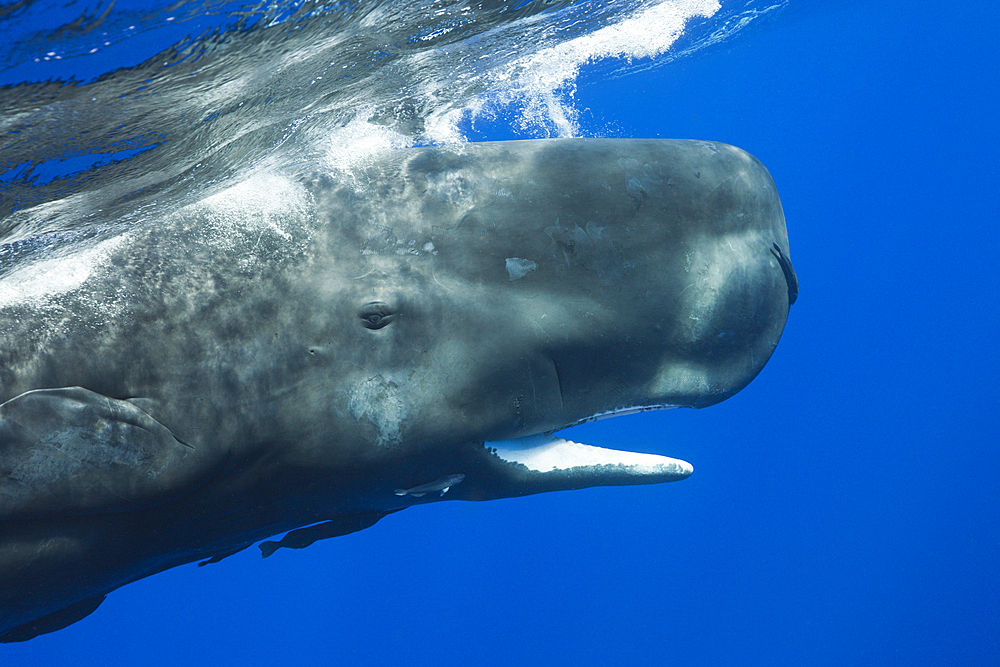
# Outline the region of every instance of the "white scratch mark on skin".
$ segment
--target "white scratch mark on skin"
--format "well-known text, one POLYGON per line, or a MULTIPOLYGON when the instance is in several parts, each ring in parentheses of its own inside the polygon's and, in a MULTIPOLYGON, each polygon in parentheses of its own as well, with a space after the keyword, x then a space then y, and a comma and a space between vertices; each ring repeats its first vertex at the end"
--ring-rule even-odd
POLYGON ((533 316, 529 316, 530 321, 534 328, 544 336, 545 341, 551 340, 551 336, 547 332, 535 319, 533 316))
POLYGON ((726 183, 734 179, 734 176, 729 176, 718 184, 710 191, 706 197, 712 194, 720 187, 726 183))
POLYGON ((447 291, 451 292, 452 290, 453 289, 449 288, 439 281, 436 275, 436 272, 432 272, 432 277, 435 283, 436 283, 440 286, 447 291))
POLYGON ((252 252, 256 251, 264 234, 264 231, 262 230, 259 235, 251 251, 252 252))

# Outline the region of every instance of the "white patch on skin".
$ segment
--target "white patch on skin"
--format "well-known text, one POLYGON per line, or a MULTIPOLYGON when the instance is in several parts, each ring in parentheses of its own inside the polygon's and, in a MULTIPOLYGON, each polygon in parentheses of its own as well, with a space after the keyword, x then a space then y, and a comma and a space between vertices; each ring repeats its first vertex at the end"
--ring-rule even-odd
POLYGON ((0 307, 18 304, 25 304, 40 308, 45 307, 52 298, 72 291, 80 287, 90 276, 94 268, 102 263, 112 251, 124 241, 128 235, 123 235, 102 242, 85 250, 62 256, 56 256, 19 267, 8 273, 0 282, 0 307))
POLYGON ((505 265, 511 282, 522 278, 528 273, 537 269, 538 265, 535 261, 514 257, 505 259, 505 265))
MULTIPOLYGON (((626 192, 639 200, 645 196, 663 199, 665 182, 649 163, 642 164, 633 158, 619 158, 618 164, 626 173, 626 192)), ((669 185, 673 184, 674 180, 670 179, 669 185)))
POLYGON ((353 385, 349 391, 348 409, 355 418, 368 421, 374 428, 376 433, 375 444, 381 447, 390 447, 398 444, 401 440, 401 424, 408 414, 406 403, 402 400, 399 386, 394 382, 378 375, 353 385))
POLYGON ((670 472, 686 476, 693 472, 693 466, 687 462, 659 455, 614 450, 577 443, 550 435, 537 435, 505 441, 487 442, 485 446, 493 448, 497 456, 505 461, 524 465, 532 471, 547 472, 590 466, 609 465, 619 465, 627 467, 633 474, 651 474, 670 472))
POLYGON ((693 395, 704 395, 711 390, 704 368, 691 364, 685 364, 676 360, 664 361, 654 378, 649 385, 649 391, 656 394, 693 395))
POLYGON ((234 248, 239 239, 246 237, 260 241, 263 234, 271 234, 288 243, 293 237, 289 230, 295 231, 301 219, 309 210, 308 195, 303 187, 281 176, 267 172, 259 172, 234 186, 195 204, 187 210, 205 214, 215 233, 213 241, 222 247, 234 248))
POLYGON ((481 177, 477 174, 462 170, 453 170, 455 171, 426 172, 425 177, 427 185, 427 195, 438 201, 446 202, 458 206, 471 204, 475 201, 477 193, 483 186, 481 177))

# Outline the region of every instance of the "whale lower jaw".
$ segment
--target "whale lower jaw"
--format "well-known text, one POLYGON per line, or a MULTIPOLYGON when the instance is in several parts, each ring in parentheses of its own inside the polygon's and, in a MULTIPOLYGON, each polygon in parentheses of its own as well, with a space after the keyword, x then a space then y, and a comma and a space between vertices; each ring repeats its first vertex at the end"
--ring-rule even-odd
POLYGON ((590 480, 584 486, 655 483, 681 480, 693 473, 693 466, 686 461, 658 455, 610 449, 578 443, 548 434, 539 434, 510 440, 486 442, 486 446, 497 457, 506 463, 522 465, 532 473, 545 475, 552 473, 572 474, 579 481, 590 480))

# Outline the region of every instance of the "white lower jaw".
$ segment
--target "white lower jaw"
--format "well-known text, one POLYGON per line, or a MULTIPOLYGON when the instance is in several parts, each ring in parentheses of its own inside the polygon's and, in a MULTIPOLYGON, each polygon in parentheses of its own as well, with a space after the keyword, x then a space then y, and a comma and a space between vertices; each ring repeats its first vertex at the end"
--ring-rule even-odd
MULTIPOLYGON (((492 449, 497 456, 506 462, 522 464, 532 471, 541 472, 563 471, 592 466, 622 466, 631 473, 641 476, 667 474, 676 475, 678 480, 693 473, 693 466, 685 461, 658 455, 608 449, 574 442, 548 434, 540 434, 511 440, 487 442, 486 446, 492 449)), ((643 411, 650 408, 638 408, 633 411, 643 411)))

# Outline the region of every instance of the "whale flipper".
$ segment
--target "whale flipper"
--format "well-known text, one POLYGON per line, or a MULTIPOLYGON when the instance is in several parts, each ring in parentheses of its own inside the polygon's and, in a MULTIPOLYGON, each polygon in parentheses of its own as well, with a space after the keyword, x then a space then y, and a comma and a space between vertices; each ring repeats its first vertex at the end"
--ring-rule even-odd
POLYGON ((321 523, 288 532, 280 541, 265 541, 259 545, 263 558, 267 558, 279 548, 283 547, 297 549, 305 548, 318 540, 342 536, 371 527, 383 517, 401 510, 397 509, 384 512, 373 512, 340 517, 321 523))
POLYGON ((14 628, 0 635, 0 643, 23 642, 34 638, 39 635, 56 631, 64 628, 84 618, 97 609, 107 596, 102 594, 75 603, 64 608, 41 617, 30 622, 14 628))
POLYGON ((199 567, 220 562, 224 559, 236 554, 246 549, 248 546, 241 546, 241 547, 223 552, 215 555, 205 560, 198 563, 198 567, 199 567))
POLYGON ((131 511, 154 507, 183 496, 202 485, 214 472, 203 454, 175 438, 169 429, 131 402, 107 397, 80 387, 28 391, 0 404, 0 492, 0 521, 131 511))

